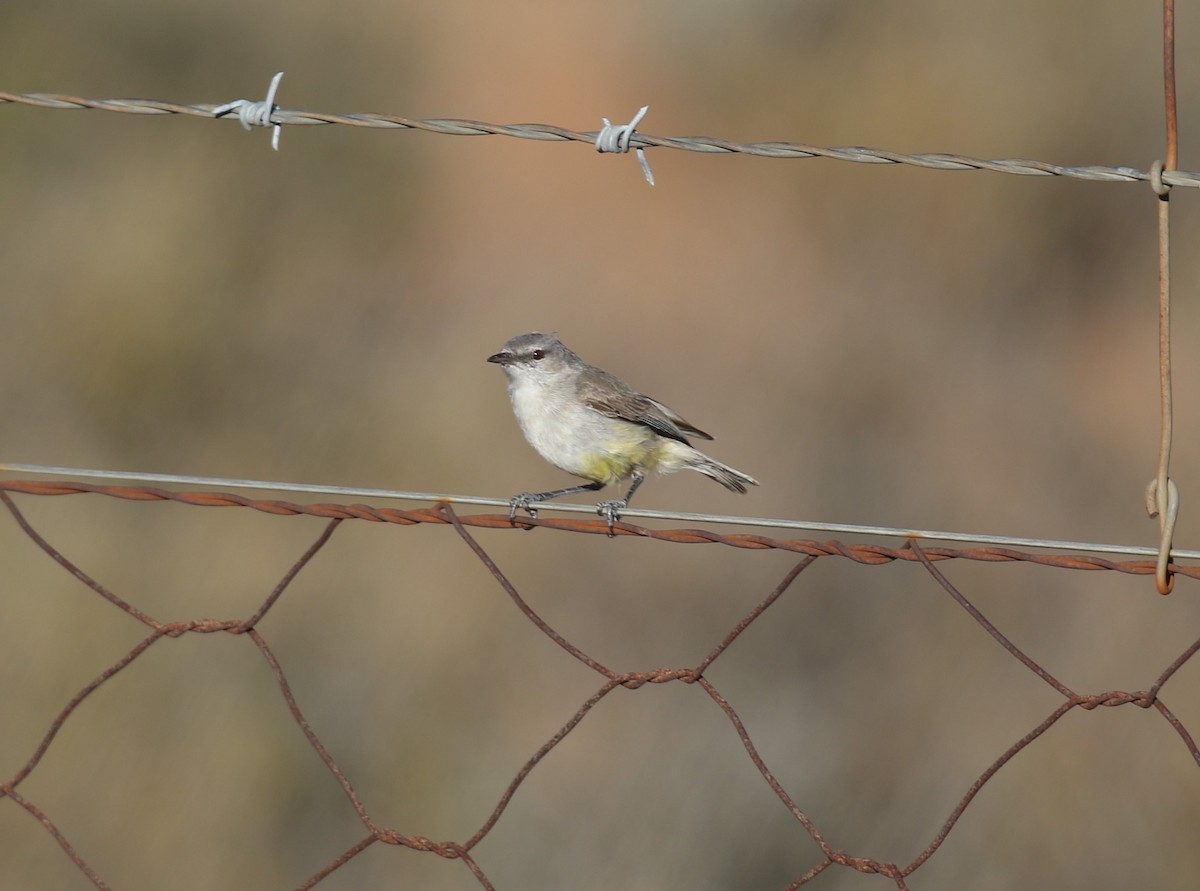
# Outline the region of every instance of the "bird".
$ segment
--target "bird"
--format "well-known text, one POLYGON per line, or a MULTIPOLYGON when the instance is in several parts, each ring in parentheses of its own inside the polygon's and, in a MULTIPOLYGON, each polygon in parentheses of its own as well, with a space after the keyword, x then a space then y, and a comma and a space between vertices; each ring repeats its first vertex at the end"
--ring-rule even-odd
POLYGON ((760 484, 754 478, 700 452, 689 443, 688 436, 712 441, 713 437, 661 402, 636 390, 616 376, 583 361, 553 333, 530 332, 513 337, 486 361, 501 366, 506 375, 513 411, 526 439, 543 458, 559 469, 589 482, 547 492, 524 492, 510 498, 510 522, 521 509, 536 519, 538 503, 631 480, 631 485, 625 497, 598 503, 596 512, 607 521, 609 534, 650 470, 666 472, 688 469, 704 474, 739 495, 760 484))

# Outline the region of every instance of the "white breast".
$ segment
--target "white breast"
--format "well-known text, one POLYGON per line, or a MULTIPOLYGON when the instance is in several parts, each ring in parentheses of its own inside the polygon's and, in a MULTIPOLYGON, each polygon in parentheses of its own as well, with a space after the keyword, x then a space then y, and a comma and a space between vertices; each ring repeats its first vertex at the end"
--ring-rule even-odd
POLYGON ((509 389, 515 415, 527 440, 550 463, 571 474, 581 475, 584 468, 583 455, 591 438, 588 432, 589 420, 584 413, 600 417, 565 394, 541 385, 539 381, 522 378, 511 380, 509 389))

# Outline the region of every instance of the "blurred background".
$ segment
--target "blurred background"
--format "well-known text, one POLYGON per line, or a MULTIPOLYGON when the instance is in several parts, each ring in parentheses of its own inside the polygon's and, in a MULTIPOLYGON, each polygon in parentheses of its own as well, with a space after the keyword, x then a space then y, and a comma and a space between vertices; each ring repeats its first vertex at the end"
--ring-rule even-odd
MULTIPOLYGON (((523 442, 490 354, 517 332, 554 330, 585 359, 615 372, 718 436, 709 453, 763 481, 743 499, 692 473, 652 479, 637 496, 641 507, 1137 544, 1157 541, 1141 497, 1158 459, 1156 205, 1149 186, 805 160, 649 152, 659 185, 648 187, 634 157, 599 156, 586 145, 336 127, 286 128, 277 154, 267 134, 223 121, 0 107, 0 460, 498 496, 571 484, 523 442)), ((1105 0, 968 4, 937 0, 603 3, 317 0, 287 3, 7 0, 0 36, 0 90, 216 103, 261 96, 280 69, 282 107, 595 127, 650 105, 644 132, 1146 167, 1164 154, 1160 8, 1105 0)), ((305 715, 379 823, 407 834, 464 841, 483 823, 515 773, 602 683, 528 624, 450 528, 346 523, 260 624, 305 715)), ((821 559, 709 671, 784 787, 836 848, 884 861, 911 862, 984 769, 1060 704, 1058 695, 1004 652, 916 565, 867 566, 821 559)), ((365 830, 289 715, 267 665, 247 638, 194 634, 160 642, 80 706, 21 788, 113 888, 292 888, 363 837, 365 830)), ((754 770, 730 724, 699 687, 671 684, 613 693, 533 772, 474 856, 497 888, 783 889, 821 859, 815 846, 754 770)), ((1072 712, 986 784, 939 852, 910 879, 911 888, 1194 887, 1199 868, 1200 774, 1181 740, 1156 713, 1130 707, 1072 712)), ((497 529, 476 534, 532 606, 560 633, 619 672, 695 665, 796 561, 785 553, 497 529)), ((322 528, 319 520, 78 496, 15 499, 35 527, 87 573, 157 620, 248 617, 322 528)), ((1195 584, 1183 578, 1167 599, 1144 577, 957 562, 941 568, 1020 647, 1078 692, 1145 689, 1198 634, 1195 584)), ((0 777, 12 778, 69 699, 146 633, 55 565, 9 519, 0 519, 0 777)), ((1196 195, 1174 190, 1175 477, 1183 493, 1177 546, 1197 546, 1197 316, 1196 195)), ((0 887, 89 888, 45 828, 10 801, 0 803, 0 887)), ((320 887, 477 889, 463 864, 376 844, 320 887)), ((1196 169, 1200 24, 1192 4, 1180 4, 1181 168, 1196 169)), ((1162 693, 1193 735, 1200 731, 1200 666, 1193 659, 1162 693)), ((879 888, 887 880, 831 868, 812 888, 879 888)))

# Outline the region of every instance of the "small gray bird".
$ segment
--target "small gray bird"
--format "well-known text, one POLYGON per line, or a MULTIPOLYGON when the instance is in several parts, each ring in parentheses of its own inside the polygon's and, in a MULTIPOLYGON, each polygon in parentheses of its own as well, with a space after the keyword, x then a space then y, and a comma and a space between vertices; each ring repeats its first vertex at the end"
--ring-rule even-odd
POLYGON ((687 434, 709 440, 713 438, 658 401, 636 391, 616 377, 583 361, 553 334, 531 333, 515 336, 486 361, 503 366, 514 411, 526 439, 549 463, 590 483, 541 493, 524 492, 510 499, 510 521, 520 508, 536 518, 535 503, 585 491, 596 491, 626 479, 633 481, 625 498, 600 502, 596 511, 607 520, 610 532, 650 469, 668 472, 686 468, 705 474, 732 491, 745 494, 748 485, 759 485, 755 479, 707 456, 689 445, 687 434))

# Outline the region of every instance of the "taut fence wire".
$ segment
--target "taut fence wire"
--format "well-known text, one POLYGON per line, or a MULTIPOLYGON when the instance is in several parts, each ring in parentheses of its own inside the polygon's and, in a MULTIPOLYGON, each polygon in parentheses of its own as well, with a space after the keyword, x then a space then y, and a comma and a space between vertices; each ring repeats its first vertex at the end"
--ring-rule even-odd
MULTIPOLYGON (((907 153, 860 146, 827 147, 783 141, 741 143, 712 136, 655 136, 639 132, 630 136, 625 147, 632 149, 660 148, 709 154, 741 154, 780 159, 823 158, 867 164, 904 165, 936 170, 981 170, 1027 176, 1057 176, 1097 182, 1152 182, 1153 172, 1129 166, 1071 166, 1030 159, 985 159, 950 153, 907 153)), ((373 113, 344 114, 276 108, 259 126, 303 126, 336 125, 382 130, 417 130, 444 135, 471 136, 500 136, 529 140, 594 144, 604 131, 582 131, 541 123, 498 124, 457 118, 411 119, 396 115, 373 113)), ((58 93, 16 93, 0 91, 0 103, 55 109, 75 110, 88 109, 136 115, 181 115, 212 119, 229 103, 190 104, 148 99, 90 98, 58 93)), ((1162 182, 1169 186, 1200 187, 1200 172, 1169 169, 1162 172, 1162 182)))
MULTIPOLYGON (((433 508, 406 510, 362 504, 321 503, 311 504, 256 498, 220 491, 180 491, 149 486, 119 486, 76 481, 0 480, 0 491, 45 496, 93 493, 130 501, 169 501, 188 505, 214 507, 244 507, 264 513, 283 516, 305 515, 331 519, 356 519, 407 526, 428 523, 444 525, 450 522, 441 508, 457 504, 508 505, 503 499, 428 495, 426 500, 437 503, 433 508)), ((616 534, 670 542, 695 544, 708 543, 749 550, 783 550, 815 557, 839 555, 859 563, 874 564, 918 560, 907 544, 899 548, 867 543, 850 544, 837 540, 789 539, 746 533, 721 533, 701 528, 656 529, 626 522, 618 522, 613 529, 616 534)), ((1108 570, 1135 575, 1155 574, 1155 560, 1111 560, 1092 553, 1055 553, 994 544, 970 549, 927 545, 924 553, 931 560, 959 559, 984 562, 1025 562, 1067 569, 1108 570)), ((850 527, 839 524, 796 524, 804 528, 833 528, 914 540, 944 540, 1005 542, 1055 550, 1155 555, 1156 548, 1033 539, 1009 539, 999 536, 975 536, 964 533, 887 529, 880 527, 850 527)), ((465 526, 497 529, 544 528, 608 536, 609 528, 606 521, 517 516, 512 519, 505 513, 461 516, 456 521, 465 526)), ((704 515, 675 514, 669 511, 627 511, 625 515, 655 518, 708 518, 704 515)), ((1170 572, 1200 579, 1200 565, 1171 562, 1170 572)), ((747 525, 790 524, 758 518, 720 517, 719 521, 747 525)), ((595 512, 590 507, 561 503, 544 505, 547 510, 595 512)), ((1172 549, 1173 558, 1200 558, 1199 551, 1172 549)), ((325 488, 301 485, 296 488, 309 491, 325 488)), ((405 493, 409 500, 423 500, 415 493, 405 493)), ((287 485, 263 483, 263 489, 287 485)), ((0 470, 20 467, 0 464, 0 470)))
MULTIPOLYGON (((11 481, 11 485, 34 494, 67 494, 92 491, 138 500, 157 497, 207 504, 241 503, 269 512, 311 512, 317 508, 285 502, 270 502, 211 492, 184 492, 146 487, 92 486, 82 480, 99 480, 139 484, 202 486, 208 489, 234 489, 334 496, 340 498, 429 502, 509 508, 510 499, 489 496, 418 492, 319 484, 222 478, 183 474, 131 472, 0 462, 0 473, 9 471, 29 474, 69 477, 71 481, 11 481)), ((1157 547, 1060 540, 907 527, 891 527, 773 518, 630 508, 622 512, 622 516, 678 522, 790 529, 834 534, 966 543, 1013 549, 1032 549, 1133 556, 1154 556, 1160 553, 1157 547)), ((550 502, 542 505, 540 511, 595 514, 593 506, 562 502, 550 502)), ((1173 559, 1200 560, 1200 550, 1171 548, 1173 559)), ((387 523, 392 515, 385 510, 363 507, 368 516, 387 523)), ((540 524, 535 519, 523 516, 514 519, 529 528, 540 524)), ((654 535, 656 530, 643 530, 643 534, 654 535)), ((587 523, 578 528, 591 529, 587 523)))

